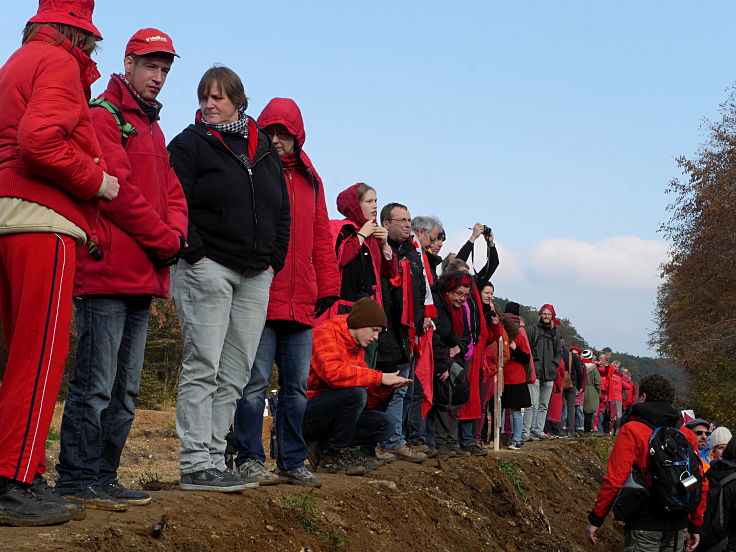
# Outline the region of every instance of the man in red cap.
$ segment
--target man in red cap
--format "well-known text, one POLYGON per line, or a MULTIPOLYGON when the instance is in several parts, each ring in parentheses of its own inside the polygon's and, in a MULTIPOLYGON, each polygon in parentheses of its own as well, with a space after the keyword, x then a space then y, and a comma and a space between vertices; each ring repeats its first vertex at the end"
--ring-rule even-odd
POLYGON ((141 374, 152 296, 167 298, 169 289, 169 265, 174 263, 185 243, 187 224, 187 205, 181 186, 168 161, 164 136, 157 121, 162 106, 156 99, 165 83, 176 53, 170 37, 160 30, 147 28, 136 32, 126 46, 123 73, 113 74, 104 93, 92 103, 92 121, 110 171, 121 182, 121 194, 101 212, 99 222, 105 240, 101 244, 105 257, 100 263, 84 255, 78 255, 74 291, 78 335, 77 361, 73 378, 70 382, 61 427, 61 446, 55 491, 59 495, 90 508, 118 511, 127 509, 129 504, 146 504, 152 499, 146 492, 125 488, 117 479, 120 457, 133 421, 141 374))
POLYGON ((51 495, 41 476, 45 471, 45 444, 68 352, 71 317, 71 292, 75 266, 75 246, 89 245, 80 255, 98 254, 96 215, 116 198, 119 186, 116 178, 107 174, 87 107, 91 83, 100 76, 90 56, 102 36, 92 22, 93 0, 40 0, 38 12, 25 27, 22 45, 0 69, 0 212, 0 318, 8 350, 8 360, 0 390, 0 525, 27 526, 48 525, 84 517, 84 509, 51 495))

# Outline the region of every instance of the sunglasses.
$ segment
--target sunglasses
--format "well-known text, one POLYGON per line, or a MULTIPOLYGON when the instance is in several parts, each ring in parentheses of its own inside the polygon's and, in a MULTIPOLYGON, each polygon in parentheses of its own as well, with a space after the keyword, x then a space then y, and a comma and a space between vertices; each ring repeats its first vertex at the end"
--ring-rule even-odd
POLYGON ((694 434, 698 436, 702 436, 704 433, 706 436, 710 436, 712 432, 710 431, 699 430, 695 430, 694 433, 694 434))

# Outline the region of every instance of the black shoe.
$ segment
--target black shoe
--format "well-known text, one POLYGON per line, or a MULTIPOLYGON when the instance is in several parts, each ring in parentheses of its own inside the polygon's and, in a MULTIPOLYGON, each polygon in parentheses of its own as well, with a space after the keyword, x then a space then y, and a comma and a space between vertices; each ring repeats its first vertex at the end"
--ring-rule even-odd
POLYGON ((88 509, 93 509, 118 512, 127 511, 129 505, 123 500, 114 498, 99 488, 93 486, 89 486, 81 489, 75 489, 59 488, 58 486, 54 488, 56 494, 69 501, 80 504, 88 509))
POLYGON ((459 457, 470 456, 471 453, 468 451, 463 449, 457 445, 451 445, 449 448, 459 457))
POLYGON ((364 466, 356 462, 348 448, 344 448, 332 453, 325 454, 320 461, 317 472, 324 473, 343 473, 349 475, 363 475, 367 472, 364 466))
POLYGON ((381 460, 376 457, 366 453, 367 452, 360 447, 351 447, 350 452, 352 458, 355 463, 363 466, 366 470, 366 472, 370 471, 385 464, 385 461, 381 460))
POLYGON ((29 488, 29 491, 38 498, 45 502, 58 504, 65 507, 69 512, 71 520, 83 520, 87 517, 85 509, 82 505, 69 501, 57 494, 54 490, 40 474, 36 474, 33 482, 29 488))
POLYGON ((27 485, 13 480, 4 479, 0 484, 0 525, 6 525, 18 527, 55 525, 69 521, 71 517, 69 510, 62 505, 42 499, 30 492, 27 485))
POLYGON ((215 469, 208 469, 182 475, 180 479, 180 489, 185 490, 223 492, 227 493, 232 492, 237 492, 258 486, 258 482, 245 481, 235 474, 226 470, 222 472, 215 469))
POLYGON ((462 450, 468 453, 472 456, 487 456, 487 451, 477 444, 472 444, 474 445, 460 447, 462 450))
POLYGON ((453 458, 457 456, 454 450, 448 447, 444 446, 440 446, 436 449, 437 451, 437 456, 440 460, 445 461, 449 459, 449 458, 453 458))
POLYGON ((312 468, 312 470, 316 470, 318 467, 321 455, 321 451, 320 446, 318 441, 312 441, 307 444, 307 458, 312 468))
POLYGON ((274 473, 280 477, 283 483, 298 485, 317 487, 321 487, 321 483, 318 477, 311 473, 306 467, 303 466, 292 470, 285 470, 277 469, 274 473))
POLYGON ((152 498, 148 493, 141 491, 127 488, 122 485, 116 480, 102 487, 102 490, 110 496, 117 499, 122 500, 132 505, 145 505, 151 502, 152 498))

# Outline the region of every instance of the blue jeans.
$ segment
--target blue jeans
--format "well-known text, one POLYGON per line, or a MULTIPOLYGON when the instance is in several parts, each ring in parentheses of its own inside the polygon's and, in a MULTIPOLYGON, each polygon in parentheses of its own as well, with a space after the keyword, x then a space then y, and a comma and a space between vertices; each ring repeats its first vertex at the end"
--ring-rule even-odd
POLYGON ((522 437, 523 419, 523 413, 519 410, 511 410, 510 413, 511 428, 512 434, 512 440, 516 442, 521 442, 522 437))
POLYGON ((284 470, 293 470, 303 466, 306 458, 306 444, 302 434, 302 424, 307 402, 307 386, 312 348, 312 328, 298 323, 287 321, 268 321, 263 329, 249 380, 243 391, 243 396, 238 402, 235 414, 235 435, 238 454, 235 464, 240 465, 250 458, 265 461, 265 454, 262 443, 262 432, 264 404, 274 362, 277 364, 279 380, 278 407, 276 411, 275 428, 277 447, 277 466, 284 470))
MULTIPOLYGON (((407 395, 408 387, 404 387, 394 390, 388 406, 385 412, 390 418, 392 425, 391 437, 379 444, 382 449, 388 451, 398 448, 406 444, 406 438, 404 432, 404 418, 405 410, 404 403, 408 401, 407 395)), ((408 378, 412 370, 413 362, 397 365, 395 369, 399 371, 399 376, 408 378)))
POLYGON ((576 425, 576 430, 582 430, 584 426, 584 420, 583 405, 576 405, 575 409, 576 425))
POLYGON ((467 447, 475 444, 475 440, 474 433, 476 420, 458 420, 458 438, 460 446, 467 447))
POLYGON ((426 434, 427 432, 425 420, 422 416, 423 398, 423 388, 419 379, 414 376, 414 382, 408 387, 407 396, 404 403, 408 403, 408 411, 405 422, 406 438, 409 443, 416 444, 422 440, 426 441, 426 434))
POLYGON ((61 425, 57 488, 73 489, 106 484, 116 480, 120 459, 135 413, 135 401, 138 394, 150 311, 151 296, 145 295, 118 296, 84 296, 75 298, 77 331, 77 361, 73 378, 68 385, 68 393, 61 425))

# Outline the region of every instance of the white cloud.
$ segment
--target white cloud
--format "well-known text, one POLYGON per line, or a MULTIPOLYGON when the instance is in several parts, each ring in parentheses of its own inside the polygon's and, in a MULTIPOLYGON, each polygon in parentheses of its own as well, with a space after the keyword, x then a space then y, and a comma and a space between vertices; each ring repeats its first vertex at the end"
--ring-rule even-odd
POLYGON ((667 244, 661 241, 647 240, 634 236, 616 236, 596 242, 557 238, 540 240, 532 247, 528 259, 529 268, 556 281, 564 280, 570 283, 605 289, 652 289, 660 282, 659 266, 666 258, 667 244))

